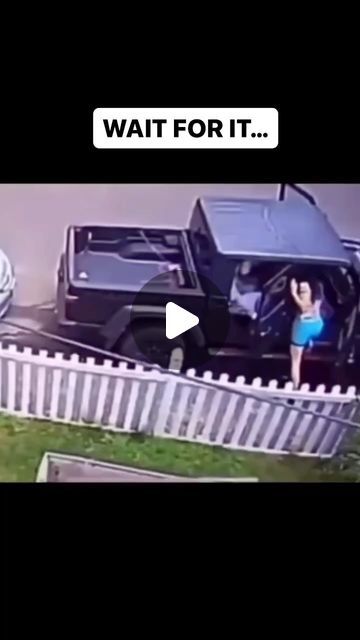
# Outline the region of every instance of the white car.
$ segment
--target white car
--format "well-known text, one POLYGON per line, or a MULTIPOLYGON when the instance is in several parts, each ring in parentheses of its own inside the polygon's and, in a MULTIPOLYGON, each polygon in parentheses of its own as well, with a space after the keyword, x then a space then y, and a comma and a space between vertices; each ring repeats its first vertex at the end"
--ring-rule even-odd
POLYGON ((8 258, 4 252, 0 248, 0 318, 4 317, 8 311, 11 304, 15 286, 16 281, 15 280, 14 270, 8 258))

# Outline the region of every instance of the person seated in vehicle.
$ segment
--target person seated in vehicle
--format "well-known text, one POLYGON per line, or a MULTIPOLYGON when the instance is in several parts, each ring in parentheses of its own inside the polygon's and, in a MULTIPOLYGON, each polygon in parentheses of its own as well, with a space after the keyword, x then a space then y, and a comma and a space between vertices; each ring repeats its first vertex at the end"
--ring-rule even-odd
POLYGON ((324 300, 319 281, 313 284, 312 288, 308 281, 302 281, 298 282, 293 278, 290 283, 290 289, 292 297, 297 307, 297 313, 293 323, 292 330, 290 350, 291 362, 291 376, 295 390, 300 386, 300 377, 301 365, 304 349, 312 346, 313 340, 318 338, 324 330, 325 320, 321 310, 324 300))
POLYGON ((235 274, 230 293, 230 307, 234 309, 241 314, 249 316, 252 319, 256 319, 258 314, 259 307, 262 296, 262 292, 259 279, 254 273, 254 264, 250 261, 245 261, 236 267, 235 274))

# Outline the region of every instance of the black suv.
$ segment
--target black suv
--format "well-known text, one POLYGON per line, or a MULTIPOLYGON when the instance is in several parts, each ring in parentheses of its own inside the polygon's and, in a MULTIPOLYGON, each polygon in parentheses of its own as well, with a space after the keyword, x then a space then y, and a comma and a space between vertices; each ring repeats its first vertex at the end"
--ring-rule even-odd
POLYGON ((291 278, 316 280, 322 288, 327 319, 324 333, 305 358, 330 362, 340 367, 359 358, 360 242, 340 238, 311 195, 298 186, 282 184, 279 189, 278 199, 270 200, 201 197, 195 202, 188 227, 183 229, 149 227, 101 226, 73 226, 67 229, 65 250, 61 258, 58 273, 57 310, 59 325, 94 332, 104 347, 128 356, 167 365, 174 345, 184 349, 186 366, 195 365, 199 353, 217 356, 288 359, 291 326, 296 310, 290 295, 291 278), (198 326, 174 340, 167 340, 165 334, 165 305, 170 300, 199 316, 198 326), (285 198, 287 186, 302 197, 293 200, 285 198))

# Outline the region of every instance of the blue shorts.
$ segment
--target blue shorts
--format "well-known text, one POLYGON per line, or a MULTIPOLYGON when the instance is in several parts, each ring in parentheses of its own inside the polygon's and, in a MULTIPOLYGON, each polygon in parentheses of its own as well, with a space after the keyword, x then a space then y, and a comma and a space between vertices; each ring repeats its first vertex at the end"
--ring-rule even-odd
POLYGON ((292 331, 291 343, 296 346, 307 347, 311 341, 319 337, 323 330, 324 326, 324 322, 321 318, 313 319, 306 319, 299 317, 297 317, 294 322, 293 326, 292 331))

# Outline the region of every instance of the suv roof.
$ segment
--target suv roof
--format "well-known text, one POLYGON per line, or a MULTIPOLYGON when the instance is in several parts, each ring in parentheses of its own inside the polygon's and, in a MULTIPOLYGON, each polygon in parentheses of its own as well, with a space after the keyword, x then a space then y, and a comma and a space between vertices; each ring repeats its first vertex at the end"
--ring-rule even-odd
POLYGON ((200 199, 199 203, 216 246, 220 253, 238 257, 268 257, 274 260, 289 260, 301 262, 309 262, 348 265, 351 259, 342 244, 340 239, 323 212, 317 207, 306 202, 251 199, 215 198, 205 197, 200 199))

